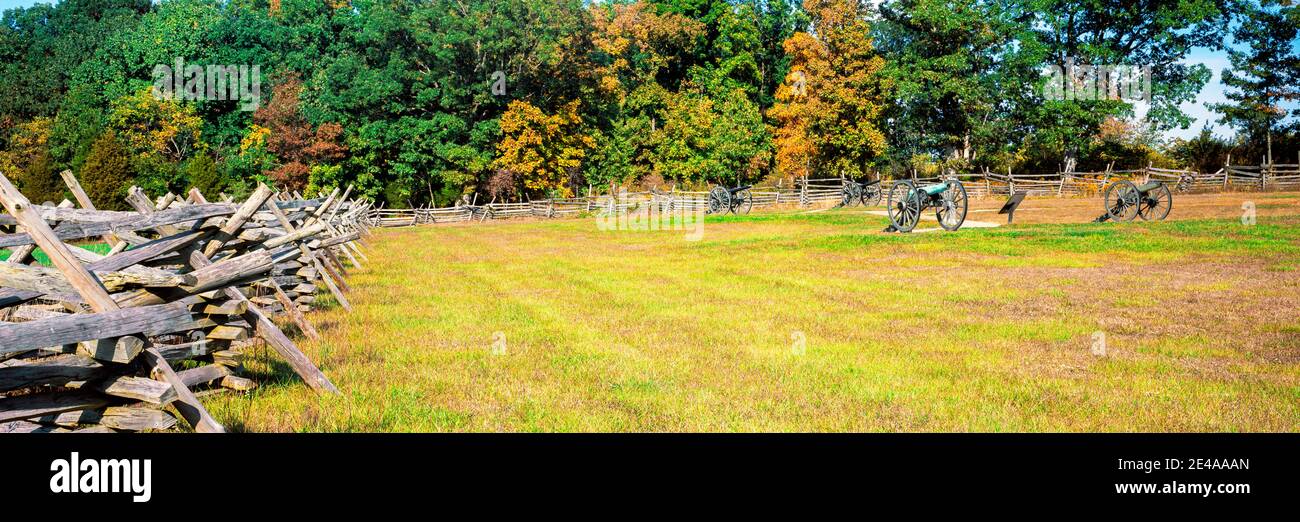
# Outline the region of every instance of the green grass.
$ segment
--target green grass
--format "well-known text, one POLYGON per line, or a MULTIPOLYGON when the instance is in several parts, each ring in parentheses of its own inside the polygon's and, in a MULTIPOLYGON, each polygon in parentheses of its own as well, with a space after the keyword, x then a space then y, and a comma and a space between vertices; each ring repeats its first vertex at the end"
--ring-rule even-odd
POLYGON ((248 395, 215 397, 208 404, 222 422, 247 430, 362 431, 1297 431, 1300 418, 1300 281, 1278 265, 1294 266, 1300 250, 1300 220, 1293 215, 1249 228, 1228 220, 1114 224, 1036 225, 905 235, 880 234, 886 219, 851 211, 709 217, 700 241, 686 241, 683 231, 598 231, 592 219, 380 230, 365 270, 354 272, 353 315, 334 309, 312 315, 327 338, 303 346, 344 393, 328 398, 309 392, 272 353, 258 351, 247 370, 264 385, 248 395), (1091 355, 1092 334, 1106 334, 1108 356, 1091 355), (493 342, 505 338, 505 355, 492 355, 493 342))
MULTIPOLYGON (((82 248, 100 254, 106 254, 111 250, 111 246, 103 243, 90 244, 78 245, 82 248)), ((32 254, 32 258, 36 260, 38 264, 49 266, 50 262, 47 254, 38 247, 32 254)), ((0 249, 0 261, 7 260, 11 253, 9 249, 0 249)))

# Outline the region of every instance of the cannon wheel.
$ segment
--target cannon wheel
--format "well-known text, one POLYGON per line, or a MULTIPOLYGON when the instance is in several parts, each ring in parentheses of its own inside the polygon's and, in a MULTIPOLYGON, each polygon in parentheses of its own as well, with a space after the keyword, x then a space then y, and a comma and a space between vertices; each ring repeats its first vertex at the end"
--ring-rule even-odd
POLYGON ((736 214, 743 215, 747 215, 753 207, 753 198, 749 189, 736 192, 733 210, 736 214))
POLYGON ((1169 213, 1172 207, 1172 195, 1167 185, 1162 183, 1160 186, 1149 191, 1142 198, 1141 204, 1139 205, 1138 214, 1143 220, 1153 220, 1157 221, 1164 220, 1169 213))
POLYGON ((864 206, 876 206, 880 204, 882 198, 881 183, 873 183, 868 185, 863 186, 861 192, 861 201, 864 206))
POLYGON ((968 208, 968 196, 963 184, 957 180, 949 180, 945 182, 949 188, 944 192, 941 206, 936 209, 936 218, 943 229, 949 231, 957 231, 962 225, 966 217, 968 208))
POLYGON ((1104 202, 1107 213, 1112 221, 1122 222, 1132 221, 1137 215, 1141 197, 1136 187, 1130 180, 1120 180, 1107 187, 1104 194, 1104 202))
POLYGON ((889 194, 887 212, 892 225, 897 231, 905 233, 913 230, 917 224, 922 210, 922 201, 919 192, 910 180, 898 180, 892 186, 889 194))
POLYGON ((846 180, 842 188, 842 200, 840 206, 845 207, 852 207, 857 205, 860 203, 861 193, 861 186, 851 180, 846 180))
POLYGON ((730 210, 731 206, 731 198, 729 192, 723 187, 717 186, 709 191, 707 213, 712 214, 717 214, 724 213, 730 210))

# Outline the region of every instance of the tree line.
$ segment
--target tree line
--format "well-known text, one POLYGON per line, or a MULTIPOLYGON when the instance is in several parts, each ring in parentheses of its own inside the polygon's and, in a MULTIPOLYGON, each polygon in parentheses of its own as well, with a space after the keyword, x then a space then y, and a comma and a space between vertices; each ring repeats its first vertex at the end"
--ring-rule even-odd
POLYGON ((1153 165, 1215 171, 1229 155, 1254 164, 1271 148, 1275 158, 1294 158, 1300 147, 1299 111, 1300 57, 1295 46, 1300 13, 1280 0, 887 0, 607 0, 66 0, 5 11, 0 29, 0 168, 37 202, 64 198, 58 172, 70 168, 104 208, 117 208, 132 183, 156 194, 197 186, 206 193, 242 194, 259 181, 307 192, 353 183, 359 193, 393 206, 447 205, 469 194, 506 200, 573 195, 614 183, 651 185, 760 182, 798 177, 875 176, 981 171, 1049 172, 1153 165), (1151 79, 1142 119, 1134 102, 1110 96, 1064 100, 1045 91, 1045 66, 1116 64, 1146 67, 1151 79), (1195 100, 1212 76, 1208 68, 1187 59, 1196 47, 1227 50, 1229 102, 1213 108, 1238 134, 1229 140, 1205 130, 1192 140, 1164 140, 1165 132, 1193 124, 1180 105, 1195 100), (186 65, 257 66, 256 105, 180 85, 191 96, 158 96, 158 66, 192 80, 186 65))

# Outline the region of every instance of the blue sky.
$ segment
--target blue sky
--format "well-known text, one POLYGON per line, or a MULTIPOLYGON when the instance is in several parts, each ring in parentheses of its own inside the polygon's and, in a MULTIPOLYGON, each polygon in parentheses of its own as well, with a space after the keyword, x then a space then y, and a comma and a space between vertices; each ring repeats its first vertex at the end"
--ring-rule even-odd
POLYGON ((1188 65, 1203 64, 1211 70, 1213 76, 1203 88, 1194 102, 1181 104, 1182 111, 1196 119, 1187 129, 1176 129, 1166 134, 1172 137, 1189 138, 1197 134, 1207 122, 1214 132, 1222 136, 1230 136, 1236 134, 1233 130, 1217 123, 1218 115, 1210 110, 1207 104, 1228 102, 1224 92, 1226 87, 1221 83, 1222 72, 1230 66, 1227 53, 1223 51, 1213 51, 1203 48, 1196 48, 1182 61, 1188 65))
MULTIPOLYGON (((1182 105, 1183 110, 1196 120, 1186 130, 1177 129, 1168 133, 1169 137, 1190 137, 1196 135, 1207 121, 1216 134, 1228 136, 1235 134, 1232 130, 1217 123, 1217 116, 1209 110, 1206 104, 1225 102, 1224 87, 1220 82, 1222 71, 1229 65, 1226 52, 1197 48, 1183 61, 1190 64, 1200 63, 1209 67, 1214 76, 1202 90, 1196 100, 1182 105)), ((38 0, 0 0, 0 10, 33 5, 38 0)), ((1296 44, 1300 48, 1300 41, 1296 44)))
POLYGON ((15 7, 24 7, 32 5, 39 2, 33 0, 0 0, 0 11, 6 10, 15 7))

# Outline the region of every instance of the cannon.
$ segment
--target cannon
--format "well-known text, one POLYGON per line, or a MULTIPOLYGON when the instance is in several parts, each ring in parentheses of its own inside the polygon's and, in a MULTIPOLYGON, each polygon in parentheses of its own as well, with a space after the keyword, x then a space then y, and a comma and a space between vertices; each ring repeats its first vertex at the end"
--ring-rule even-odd
POLYGON ((753 204, 753 198, 750 190, 753 185, 745 185, 740 187, 728 188, 719 185, 714 187, 709 191, 707 213, 712 214, 717 214, 730 212, 737 214, 748 214, 753 204))
POLYGON ((935 208, 937 221, 944 230, 954 231, 960 228, 964 222, 968 207, 968 198, 966 189, 960 181, 953 179, 943 182, 919 187, 910 180, 895 181, 890 190, 887 205, 887 211, 891 226, 885 231, 909 232, 913 230, 919 221, 921 213, 929 208, 935 208))
POLYGON ((879 179, 862 183, 857 182, 850 178, 843 179, 842 194, 842 200, 839 206, 844 207, 848 207, 855 206, 860 203, 866 206, 873 206, 879 204, 882 197, 879 179))
POLYGON ((1109 221, 1125 222, 1130 221, 1139 216, 1144 220, 1165 220, 1172 207, 1172 195, 1167 185, 1159 181, 1152 181, 1139 186, 1128 180, 1122 180, 1111 184, 1104 191, 1105 212, 1093 221, 1098 223, 1109 221))

